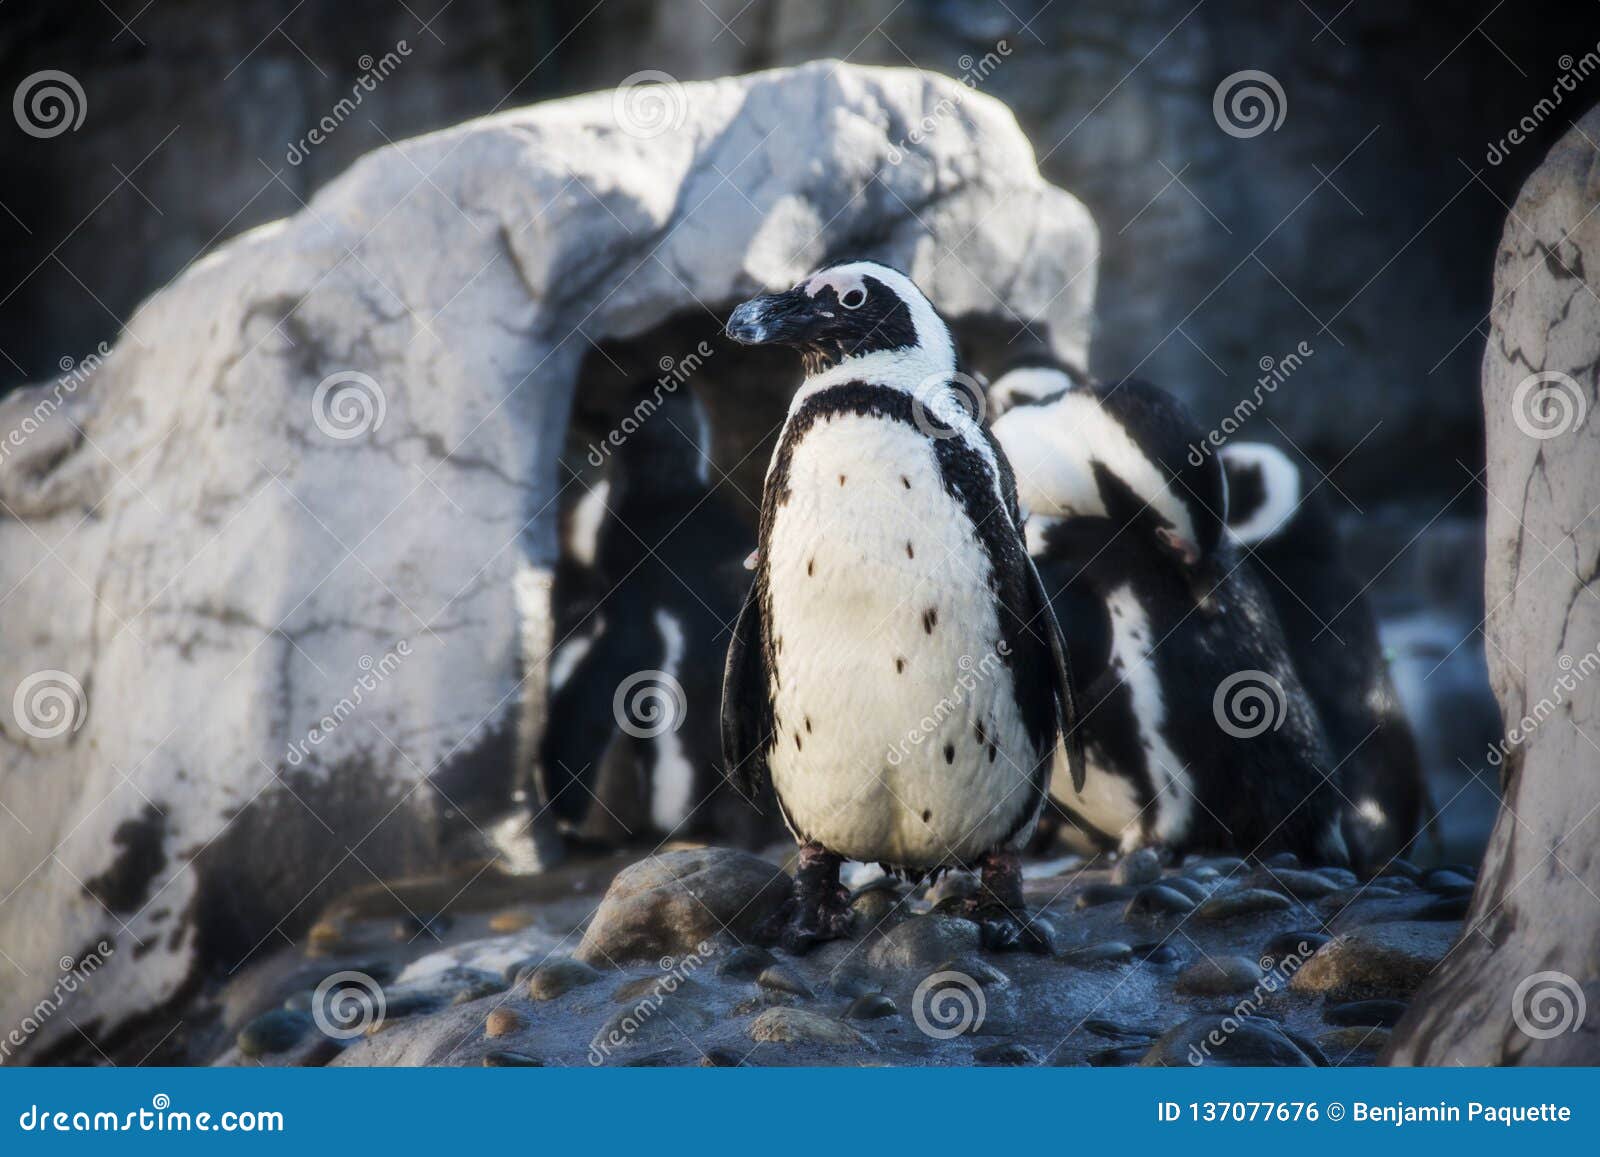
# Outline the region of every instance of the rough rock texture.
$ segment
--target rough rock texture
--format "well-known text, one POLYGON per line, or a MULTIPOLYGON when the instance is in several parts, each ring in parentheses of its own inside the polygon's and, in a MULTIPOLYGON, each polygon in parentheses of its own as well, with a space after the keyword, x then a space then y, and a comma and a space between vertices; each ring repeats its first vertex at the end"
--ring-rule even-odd
MULTIPOLYGON (((110 960, 74 1002, 70 1021, 103 1038, 135 1011, 159 1007, 202 963, 231 970, 280 933, 294 936, 326 893, 485 852, 495 821, 521 827, 510 792, 533 741, 542 694, 560 454, 574 385, 593 344, 628 340, 687 317, 711 340, 721 311, 754 291, 788 285, 827 256, 847 249, 904 265, 956 322, 1008 333, 1025 319, 1065 357, 1084 356, 1097 236, 1080 204, 1038 178, 1031 149, 1004 106, 939 77, 825 64, 663 91, 665 132, 604 93, 506 113, 370 154, 293 217, 240 237, 191 267, 137 310, 113 353, 72 383, 15 393, 0 410, 0 431, 25 433, 0 462, 0 585, 8 594, 0 641, 16 709, 0 721, 0 941, 28 980, 5 985, 0 1020, 15 1022, 53 983, 60 958, 108 940, 110 960), (953 97, 960 100, 938 135, 912 142, 909 126, 953 97)), ((31 1037, 34 1051, 74 1033, 62 1016, 31 1037)))
POLYGON ((1321 947, 1294 975, 1290 985, 1297 991, 1321 994, 1338 1001, 1410 996, 1439 963, 1453 944, 1455 928, 1451 925, 1428 922, 1397 921, 1379 924, 1338 937, 1321 947))
POLYGON ((1600 498, 1600 417, 1596 417, 1600 337, 1600 219, 1593 211, 1600 198, 1600 110, 1592 110, 1561 140, 1527 184, 1509 214, 1495 267, 1495 305, 1483 369, 1483 393, 1488 429, 1488 637, 1492 679, 1510 740, 1503 768, 1504 798, 1460 943, 1421 991, 1384 1056, 1396 1064, 1596 1063, 1600 1058, 1600 791, 1595 742, 1600 736, 1600 679, 1594 678, 1600 629, 1600 523, 1592 516, 1600 498))
POLYGON ((658 853, 618 873, 576 951, 577 959, 596 965, 610 965, 695 952, 708 942, 731 937, 741 942, 753 939, 757 928, 786 900, 792 883, 788 875, 765 860, 747 853, 722 848, 658 853))

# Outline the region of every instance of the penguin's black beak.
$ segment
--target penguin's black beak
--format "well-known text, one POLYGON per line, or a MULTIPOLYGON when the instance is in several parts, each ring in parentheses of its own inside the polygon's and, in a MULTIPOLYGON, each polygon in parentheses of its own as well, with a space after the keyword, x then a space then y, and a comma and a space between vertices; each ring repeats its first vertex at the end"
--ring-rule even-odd
POLYGON ((823 316, 819 311, 817 300, 806 294, 803 289, 797 288, 784 292, 759 296, 741 304, 732 312, 726 325, 726 335, 736 342, 747 345, 777 344, 786 345, 800 345, 806 342, 823 316))

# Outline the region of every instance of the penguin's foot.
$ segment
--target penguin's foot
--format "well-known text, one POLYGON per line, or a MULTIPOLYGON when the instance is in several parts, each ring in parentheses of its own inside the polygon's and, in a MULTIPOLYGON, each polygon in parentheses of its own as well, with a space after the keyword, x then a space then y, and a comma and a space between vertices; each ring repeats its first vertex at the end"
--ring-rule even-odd
POLYGON ((1029 916, 1023 899, 1020 860, 1015 852, 990 852, 980 859, 981 874, 979 889, 967 898, 965 916, 979 925, 981 947, 994 951, 1022 950, 1043 954, 1053 952, 1054 929, 1043 917, 1029 916))
POLYGON ((793 891, 790 897, 768 922, 763 931, 793 955, 803 955, 821 942, 849 937, 853 914, 848 891, 840 882, 839 873, 843 858, 813 843, 801 846, 793 891))

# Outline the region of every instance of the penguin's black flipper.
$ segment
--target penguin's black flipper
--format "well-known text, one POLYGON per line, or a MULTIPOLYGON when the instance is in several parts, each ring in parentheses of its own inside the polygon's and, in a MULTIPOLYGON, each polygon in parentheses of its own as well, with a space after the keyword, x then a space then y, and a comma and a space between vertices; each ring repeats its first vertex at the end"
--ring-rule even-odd
POLYGON ((1034 612, 1042 623, 1049 642, 1052 655, 1052 678, 1062 726, 1062 741, 1067 754, 1074 790, 1081 793, 1086 784, 1086 767, 1081 734, 1078 727, 1079 711, 1066 644, 1052 604, 1032 558, 1023 553, 1026 575, 1035 605, 1034 612))
POLYGON ((733 629, 726 662, 722 695, 721 726, 724 773, 732 785, 748 800, 754 804, 767 772, 766 759, 768 740, 773 733, 772 712, 765 673, 759 593, 763 584, 759 580, 750 584, 733 629))

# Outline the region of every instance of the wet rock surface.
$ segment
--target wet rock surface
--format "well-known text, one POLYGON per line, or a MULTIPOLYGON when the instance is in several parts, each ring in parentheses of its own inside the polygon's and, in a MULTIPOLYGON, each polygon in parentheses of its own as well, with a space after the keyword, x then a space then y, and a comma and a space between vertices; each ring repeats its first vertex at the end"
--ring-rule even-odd
MULTIPOLYGON (((455 913, 442 941, 393 942, 391 915, 340 916, 340 956, 285 950, 273 976, 239 984, 232 1001, 232 1034, 198 1060, 274 1065, 770 1065, 838 1064, 1098 1066, 1220 1064, 1373 1064, 1421 969, 1448 949, 1455 925, 1407 918, 1432 893, 1372 897, 1374 889, 1333 877, 1339 891, 1303 900, 1275 890, 1271 904, 1259 901, 1262 866, 1221 857, 1162 869, 1159 882, 1112 885, 1118 865, 1103 860, 1024 878, 1026 903, 1056 925, 1053 955, 985 951, 972 922, 936 909, 926 891, 891 882, 860 889, 890 899, 899 917, 874 924, 858 920, 849 939, 824 944, 799 957, 756 941, 740 905, 766 906, 791 848, 775 847, 760 856, 706 849, 665 853, 621 870, 566 877, 508 933, 498 909, 455 913), (322 977, 358 967, 379 975, 384 1016, 331 1038, 312 1019, 322 977), (1190 908, 1127 910, 1138 888, 1202 893, 1190 908), (578 942, 604 943, 616 959, 579 960, 578 942), (1121 903, 1079 904, 1109 888, 1128 889, 1121 903), (1226 919, 1201 918, 1207 903, 1227 910, 1226 919), (691 885, 706 904, 679 905, 691 885)), ((938 898, 959 898, 965 885, 945 883, 938 898)))

